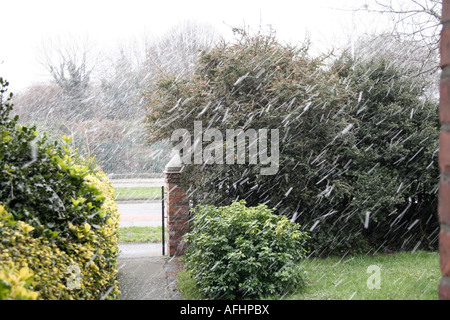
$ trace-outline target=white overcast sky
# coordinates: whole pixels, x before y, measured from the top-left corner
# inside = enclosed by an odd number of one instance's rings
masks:
[[[16,92],[32,84],[43,80],[47,74],[38,63],[36,57],[38,49],[45,39],[57,36],[64,37],[69,34],[73,36],[88,36],[90,40],[95,42],[100,48],[106,46],[113,47],[121,41],[147,34],[158,36],[182,21],[189,20],[212,24],[225,38],[231,35],[231,27],[246,25],[256,30],[259,25],[270,25],[276,30],[278,37],[282,40],[294,43],[302,42],[308,32],[315,47],[322,48],[341,45],[352,34],[364,32],[381,23],[378,17],[369,16],[363,13],[354,13],[351,9],[374,1],[368,0],[220,0],[163,0],[159,1],[147,0],[88,0],[69,1],[65,0],[0,0],[0,18],[2,29],[0,40],[0,76],[9,80],[11,91]]]

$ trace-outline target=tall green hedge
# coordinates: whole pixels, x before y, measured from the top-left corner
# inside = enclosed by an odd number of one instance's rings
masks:
[[[150,140],[169,139],[176,129],[187,129],[194,141],[194,121],[202,121],[203,129],[216,128],[225,136],[226,129],[279,129],[279,170],[273,175],[261,175],[261,161],[254,165],[247,159],[245,164],[185,164],[182,177],[195,204],[228,205],[234,200],[244,199],[251,207],[262,203],[299,223],[310,235],[309,247],[313,255],[364,253],[382,250],[428,249],[437,247],[438,222],[436,212],[436,194],[438,179],[437,159],[439,126],[436,102],[424,96],[425,85],[412,75],[414,70],[404,70],[387,59],[354,62],[343,58],[330,68],[323,59],[310,57],[307,46],[296,47],[280,43],[274,35],[261,33],[255,35],[242,31],[234,43],[222,43],[212,50],[201,55],[196,73],[190,78],[165,77],[160,81],[157,89],[149,98],[148,131]],[[203,141],[203,150],[210,145],[210,141]],[[247,143],[245,151],[249,153],[250,147]]]
[[[0,78],[0,137],[0,238],[0,299],[36,298],[41,299],[113,299],[118,296],[117,269],[118,247],[117,243],[118,227],[118,213],[112,187],[101,170],[84,165],[75,151],[68,147],[68,138],[62,143],[47,141],[46,137],[38,138],[35,127],[19,126],[17,117],[10,117],[12,95],[7,96],[7,82]]]
[[[417,75],[417,70],[413,67],[407,68],[397,65],[388,57],[365,59],[344,54],[335,63],[336,69],[341,79],[349,79],[355,92],[352,98],[355,145],[348,157],[352,162],[344,176],[348,184],[352,186],[351,193],[346,209],[360,220],[359,228],[374,250],[387,245],[391,250],[437,249],[439,229],[437,202],[437,193],[439,181],[438,155],[439,147],[439,109],[438,102],[425,94],[425,89],[429,84],[423,82]]]

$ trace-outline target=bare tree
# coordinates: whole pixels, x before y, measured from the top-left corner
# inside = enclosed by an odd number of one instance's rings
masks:
[[[430,56],[436,56],[439,49],[439,37],[441,25],[441,16],[442,0],[376,0],[371,2],[367,2],[355,11],[365,11],[378,14],[386,15],[392,20],[392,29],[390,33],[400,39],[415,43],[415,47],[420,47],[428,51]]]
[[[439,79],[438,72],[438,52],[431,51],[414,41],[402,39],[390,33],[384,33],[380,34],[374,34],[361,36],[355,40],[352,41],[351,48],[347,48],[347,53],[351,53],[352,59],[355,64],[362,63],[366,61],[377,61],[384,60],[404,71],[406,76],[420,79],[424,86],[424,94],[430,98],[437,98],[437,91]]]
[[[384,32],[367,34],[356,39],[351,35],[348,47],[352,47],[351,51],[357,55],[357,59],[363,59],[377,57],[386,57],[391,62],[411,71],[407,76],[420,78],[427,84],[426,95],[435,98],[437,94],[436,90],[439,79],[439,41],[440,37],[442,0],[367,0],[362,4],[349,10],[356,13],[361,12],[372,13],[376,18],[387,17],[387,23],[383,26]]]
[[[83,119],[89,118],[92,111],[90,108],[90,100],[89,93],[91,77],[92,72],[98,60],[94,55],[93,45],[87,37],[83,39],[77,39],[71,36],[64,39],[59,38],[47,39],[42,43],[42,47],[38,55],[38,62],[49,72],[55,83],[62,89],[62,104],[64,105],[66,114],[60,116],[72,118]]]
[[[130,39],[130,43],[121,43],[117,55],[109,60],[108,67],[101,76],[102,107],[105,115],[110,119],[127,119],[131,120],[141,118],[145,115],[146,100],[143,95],[144,92],[151,92],[161,75],[170,75],[175,77],[186,76],[194,72],[202,50],[207,50],[213,46],[218,37],[215,31],[211,25],[187,21],[175,26],[159,38],[152,38],[147,35],[139,39]]]
[[[14,113],[18,114],[21,121],[29,121],[54,120],[56,115],[61,112],[60,107],[61,90],[56,84],[44,83],[42,84],[36,84],[29,87],[23,92],[14,97],[14,105],[15,103]]]
[[[196,64],[202,51],[212,48],[219,39],[219,37],[213,27],[208,24],[202,24],[190,21],[185,21],[170,29],[168,32],[147,48],[147,63],[149,68],[159,73],[176,76],[185,76],[191,74],[195,71]]]
[[[141,62],[135,60],[135,55],[126,50],[122,47],[119,51],[119,56],[110,62],[109,66],[109,70],[102,75],[100,83],[100,87],[101,107],[103,115],[112,120],[131,120],[139,118],[139,114],[143,115],[145,110],[143,105],[139,100],[140,93],[145,90],[146,80],[146,74],[143,69]]]

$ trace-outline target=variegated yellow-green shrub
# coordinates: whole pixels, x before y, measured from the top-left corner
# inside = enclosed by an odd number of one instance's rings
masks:
[[[97,173],[97,176],[88,175],[86,181],[95,184],[105,193],[106,197],[102,210],[108,211],[110,215],[106,224],[97,229],[92,228],[87,224],[76,226],[71,224],[69,228],[77,238],[89,240],[82,244],[74,242],[66,244],[66,250],[62,251],[55,243],[44,237],[35,238],[29,235],[34,228],[25,222],[12,220],[12,215],[7,213],[3,206],[0,206],[0,234],[2,238],[0,245],[0,299],[115,299],[119,294],[117,281],[118,229],[119,214],[112,193],[112,188],[105,176]],[[21,279],[25,273],[29,278]],[[17,276],[18,272],[22,277]]]
[[[76,151],[69,148],[70,139],[65,138],[65,143],[47,141],[46,137],[40,138],[34,127],[19,126],[17,117],[10,119],[9,114],[12,108],[10,97],[5,99],[6,83],[0,77],[0,299],[114,299],[118,297],[117,263],[118,255],[118,228],[119,214],[114,200],[113,189],[102,170],[80,157]]]
[[[9,299],[16,300],[34,300],[38,297],[38,293],[28,289],[33,273],[26,267],[21,268],[20,270],[12,269],[3,266],[0,270],[0,300],[5,300]]]

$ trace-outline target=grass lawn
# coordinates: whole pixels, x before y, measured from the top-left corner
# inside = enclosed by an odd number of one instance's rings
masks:
[[[119,228],[119,242],[160,242],[162,239],[162,226],[154,227],[143,227],[133,226],[131,227],[123,227]]]
[[[161,199],[161,187],[123,187],[121,188],[115,188],[115,200],[123,200],[144,199]]]
[[[345,300],[349,299],[360,300],[436,300],[440,276],[439,253],[418,251],[413,253],[403,252],[389,255],[381,254],[373,256],[360,255],[342,258],[336,257],[321,259],[313,258],[303,260],[301,264],[306,272],[306,286],[291,294],[281,297],[271,297],[267,299],[308,300]],[[203,299],[194,281],[188,272],[184,271],[178,274],[178,287],[185,299]],[[379,274],[379,289],[377,289],[376,279]],[[368,270],[369,266],[374,266]]]

